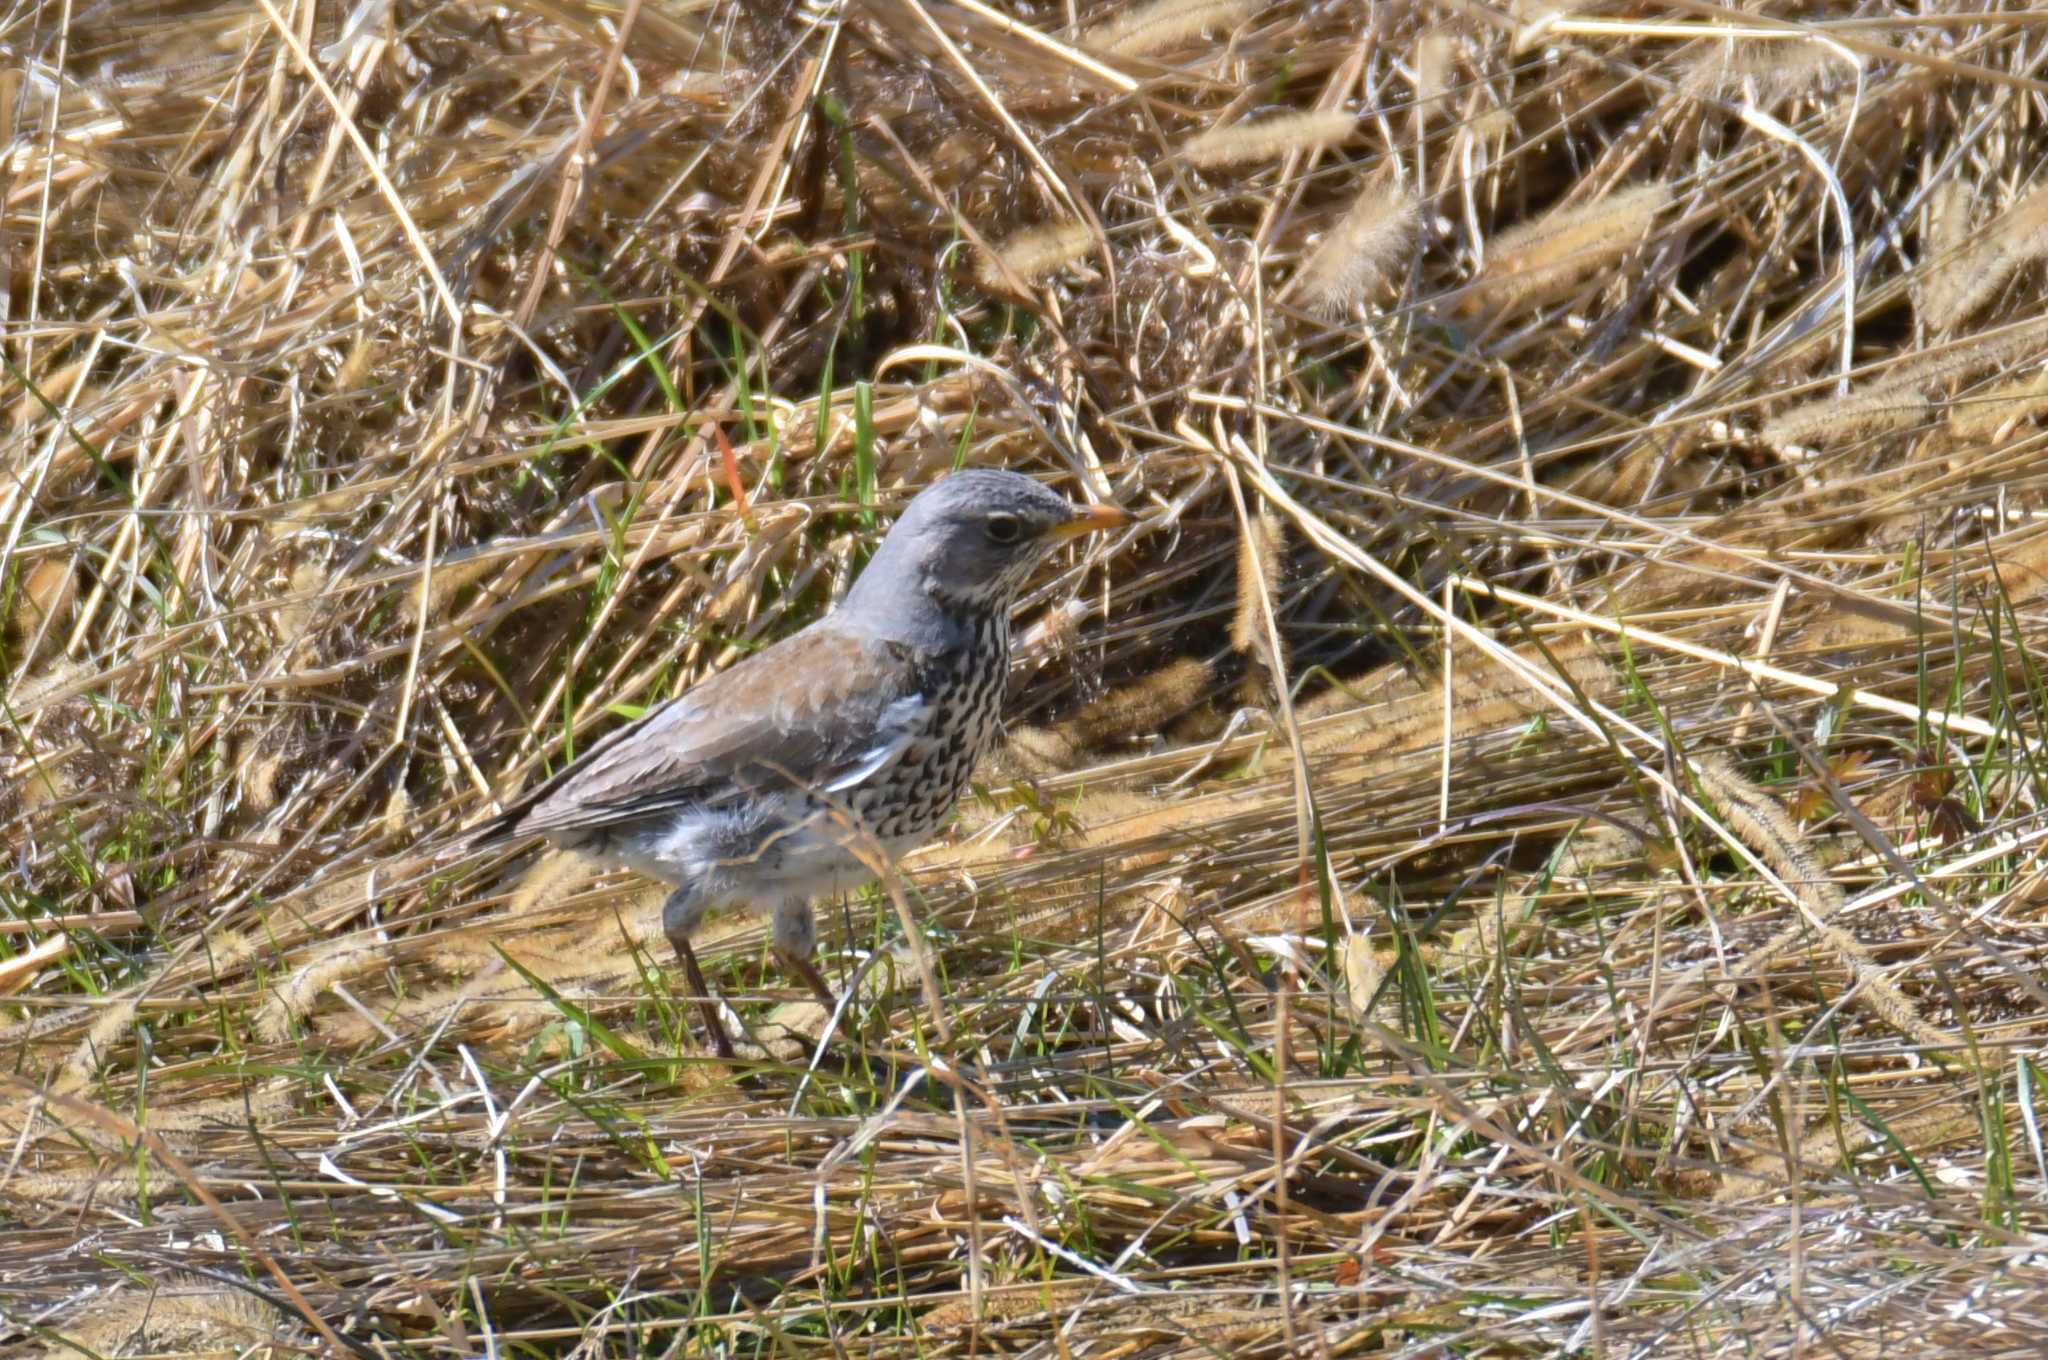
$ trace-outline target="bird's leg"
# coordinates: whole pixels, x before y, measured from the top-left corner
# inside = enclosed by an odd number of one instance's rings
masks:
[[[782,954],[783,961],[803,978],[821,1003],[830,1011],[838,1006],[838,998],[817,968],[809,959],[789,954]]]
[[[723,1025],[716,1002],[711,995],[708,982],[687,939],[677,937],[672,942],[685,969],[690,986],[695,994],[703,1021],[714,1052],[720,1059],[731,1060],[735,1057],[735,1051]]]
[[[816,946],[815,918],[808,899],[792,898],[779,903],[774,914],[772,928],[773,947],[785,964],[802,978],[829,1012],[837,1006],[838,998],[811,960]]]
[[[709,904],[694,886],[686,885],[675,890],[664,904],[663,915],[664,930],[685,970],[686,977],[699,1007],[714,1052],[722,1059],[731,1060],[735,1053],[718,1012],[718,1007],[690,943],[690,936],[701,921]]]

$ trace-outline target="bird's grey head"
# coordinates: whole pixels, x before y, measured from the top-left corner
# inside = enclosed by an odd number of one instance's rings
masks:
[[[974,469],[952,474],[920,493],[902,513],[847,597],[843,608],[870,622],[963,619],[990,612],[1006,613],[1021,585],[1055,546],[1078,535],[1127,523],[1130,517],[1112,507],[1080,507],[1025,475],[1005,471]]]

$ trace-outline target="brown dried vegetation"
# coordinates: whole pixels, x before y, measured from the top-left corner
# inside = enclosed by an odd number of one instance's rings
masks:
[[[1307,4],[327,7],[173,2],[24,8],[0,23],[0,431],[0,846],[0,1349],[68,1354],[334,1349],[324,1330],[399,1354],[1869,1354],[1906,1336],[1939,1353],[2027,1353],[2043,1330],[2028,1244],[2048,1229],[2036,1059],[2047,1030],[2042,626],[2048,618],[2039,30],[2022,12],[1844,11],[1827,25],[1590,7]],[[724,918],[701,941],[718,991],[756,1041],[737,1073],[694,1052],[651,885],[562,856],[455,857],[454,834],[621,720],[829,609],[907,495],[958,463],[1022,467],[1148,514],[1140,530],[1049,566],[1024,603],[1009,745],[942,839],[885,889],[824,906],[824,968],[853,998],[837,1018],[784,989],[756,922]]]

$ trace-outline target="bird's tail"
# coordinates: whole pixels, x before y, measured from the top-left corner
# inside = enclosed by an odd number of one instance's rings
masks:
[[[457,830],[429,853],[436,863],[450,863],[514,843],[527,838],[518,827],[525,817],[526,807],[514,804],[471,826]]]

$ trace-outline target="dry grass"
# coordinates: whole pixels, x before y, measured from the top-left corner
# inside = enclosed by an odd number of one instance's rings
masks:
[[[1726,1356],[2034,1353],[2043,1334],[2040,1049],[2048,1034],[2042,631],[2048,613],[2037,24],[1866,7],[1768,41],[1777,17],[1554,5],[1354,5],[810,6],[267,7],[269,2],[21,9],[0,23],[0,322],[8,476],[0,485],[0,811],[11,870],[0,887],[0,1349],[13,1353],[1388,1355]],[[742,919],[704,941],[713,976],[756,1040],[730,1071],[695,1051],[646,884],[561,858],[453,859],[452,834],[618,721],[827,610],[913,488],[961,463],[1025,467],[1150,514],[1103,557],[1054,563],[1026,600],[1009,751],[903,882],[830,907],[823,964],[855,996],[826,1043]]]

